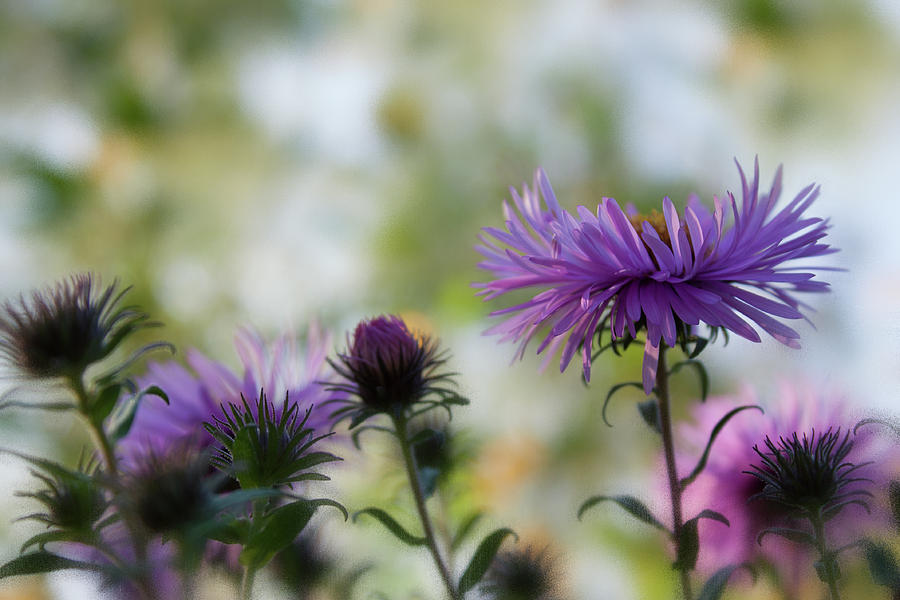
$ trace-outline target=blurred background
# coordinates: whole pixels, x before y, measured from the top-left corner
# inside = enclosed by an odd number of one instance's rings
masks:
[[[624,392],[610,406],[611,429],[600,421],[600,405],[610,384],[637,376],[641,353],[599,360],[589,389],[576,371],[539,373],[537,357],[508,365],[515,348],[480,334],[493,322],[469,285],[483,279],[473,247],[480,227],[502,225],[501,201],[543,166],[563,207],[594,206],[604,195],[648,209],[668,195],[681,207],[691,191],[706,201],[740,187],[734,157],[749,169],[758,154],[764,186],[783,163],[787,197],[815,180],[823,192],[809,213],[832,218],[831,243],[843,250],[828,261],[848,271],[825,276],[835,293],[811,300],[815,328],[801,323],[804,348],[794,352],[769,339],[758,345],[734,341],[706,352],[716,394],[734,391],[746,380],[761,382],[762,394],[781,377],[795,376],[847,392],[862,411],[893,412],[900,395],[900,210],[894,179],[900,158],[900,5],[892,0],[726,0],[722,2],[543,0],[432,3],[395,0],[303,0],[217,1],[2,0],[0,9],[0,297],[8,298],[76,271],[90,270],[135,286],[130,298],[166,324],[162,334],[182,349],[194,347],[237,368],[232,339],[238,326],[253,325],[270,337],[318,319],[333,331],[335,349],[358,319],[388,311],[406,315],[441,338],[472,404],[453,420],[467,460],[460,468],[457,504],[487,509],[486,527],[506,524],[561,558],[569,598],[625,600],[668,597],[667,558],[654,532],[625,521],[612,505],[579,524],[573,516],[582,499],[605,490],[652,497],[656,442],[632,406],[641,395]],[[348,565],[373,564],[358,585],[358,598],[378,589],[392,598],[439,598],[426,557],[389,538],[373,523],[327,523],[318,540]],[[407,502],[401,489],[375,485],[400,464],[388,446],[374,442],[367,452],[349,451],[338,478],[347,507]],[[34,453],[72,453],[60,440],[80,435],[79,425],[33,413],[0,412],[2,445]],[[0,560],[14,557],[30,526],[9,521],[34,507],[11,493],[33,485],[23,465],[3,457],[0,475]],[[89,598],[92,582],[76,574],[0,582],[0,598]],[[690,378],[678,383],[679,413],[686,416],[697,387]],[[733,596],[767,598],[764,586]],[[271,583],[270,597],[295,597]]]

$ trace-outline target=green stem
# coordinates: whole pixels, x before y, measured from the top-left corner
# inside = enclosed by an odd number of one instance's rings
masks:
[[[251,593],[257,569],[246,565],[243,574],[241,584],[241,600],[251,600],[252,596]]]
[[[449,597],[453,600],[462,600],[462,597],[457,590],[449,570],[441,556],[435,537],[431,520],[428,514],[425,499],[411,446],[408,437],[406,416],[402,415],[398,416],[394,415],[393,419],[395,428],[403,455],[408,477],[422,525],[427,545],[446,588]]]
[[[103,428],[102,423],[96,423],[90,414],[91,398],[83,382],[83,374],[78,374],[70,377],[69,382],[77,401],[79,412],[87,423],[90,434],[95,445],[100,451],[106,466],[106,470],[117,489],[120,489],[119,472],[117,461],[113,447]],[[140,565],[146,563],[146,541],[132,515],[119,507],[122,520],[128,530],[137,561]],[[140,576],[135,583],[141,596],[145,598],[154,597],[149,591],[151,588],[146,576]]]
[[[660,341],[659,357],[657,368],[656,382],[659,422],[663,444],[672,510],[673,531],[677,557],[681,555],[681,534],[683,527],[682,500],[683,489],[679,481],[676,465],[673,436],[668,380],[669,375],[666,362],[666,346]],[[693,596],[689,571],[684,568],[679,569],[683,600],[693,600]]]
[[[820,573],[820,577],[828,586],[830,600],[841,600],[837,582],[839,576],[836,562],[834,557],[828,549],[824,531],[824,524],[819,514],[809,517],[813,526],[816,546],[819,552],[822,569]]]
[[[258,569],[256,564],[249,564],[244,567],[241,584],[241,600],[250,600],[252,596],[252,589]],[[259,517],[264,513],[267,503],[267,499],[258,499],[253,501],[250,525],[248,539],[251,539],[262,521]]]
[[[109,475],[114,479],[118,479],[118,466],[114,451],[110,442],[103,429],[102,424],[98,424],[91,418],[89,409],[90,405],[90,398],[88,393],[84,386],[81,375],[70,377],[71,387],[76,396],[78,404],[79,411],[87,423],[90,434],[95,444],[102,454]]]

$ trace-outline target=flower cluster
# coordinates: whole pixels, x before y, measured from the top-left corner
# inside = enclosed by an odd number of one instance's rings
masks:
[[[268,345],[257,332],[247,329],[241,330],[236,337],[235,346],[241,362],[241,370],[237,372],[195,350],[186,352],[189,369],[174,361],[151,363],[145,375],[136,379],[141,387],[156,385],[164,388],[170,400],[170,407],[158,402],[144,403],[136,416],[130,434],[120,443],[125,459],[134,460],[149,450],[160,451],[174,443],[190,441],[200,451],[214,444],[214,437],[204,429],[203,424],[221,413],[221,406],[239,402],[242,397],[256,400],[263,389],[268,397],[279,398],[289,395],[292,403],[302,410],[319,407],[309,413],[306,426],[321,435],[329,431],[331,424],[324,405],[344,397],[344,393],[327,390],[321,383],[332,378],[325,359],[331,339],[318,325],[310,326],[304,355],[300,354],[291,335],[283,335]]]

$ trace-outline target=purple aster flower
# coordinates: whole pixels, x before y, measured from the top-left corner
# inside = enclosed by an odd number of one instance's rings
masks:
[[[241,397],[252,399],[258,398],[262,389],[271,397],[282,398],[286,396],[303,411],[343,397],[342,393],[328,390],[322,383],[332,377],[325,359],[331,338],[314,324],[309,331],[304,360],[300,357],[293,338],[284,334],[268,346],[257,332],[244,329],[237,334],[235,344],[242,366],[242,372],[238,373],[194,350],[189,350],[187,354],[189,369],[176,362],[151,363],[146,374],[137,381],[140,388],[156,385],[166,391],[170,401],[168,406],[151,398],[142,403],[130,433],[119,445],[126,459],[133,460],[150,451],[160,452],[174,443],[192,440],[200,451],[214,444],[216,440],[204,429],[203,424],[221,414],[222,406],[241,401]],[[305,425],[319,435],[329,431],[331,424],[326,410],[313,408]]]
[[[764,415],[754,411],[744,411],[728,422],[714,442],[706,469],[685,490],[683,498],[686,514],[696,514],[705,509],[717,510],[729,519],[731,527],[701,521],[699,529],[701,546],[698,568],[708,573],[726,565],[763,558],[771,562],[789,586],[797,586],[809,572],[810,555],[804,547],[774,536],[767,536],[761,545],[757,543],[757,535],[769,526],[802,526],[791,510],[764,495],[764,483],[746,472],[761,459],[753,446],[765,450],[765,438],[792,440],[795,433],[802,439],[803,433],[852,430],[861,417],[841,395],[817,391],[813,386],[783,383]],[[841,462],[860,466],[851,477],[872,480],[845,483],[841,491],[869,490],[880,497],[887,488],[900,456],[871,430],[864,428],[849,438],[854,442]],[[746,389],[737,397],[718,397],[693,406],[694,423],[679,426],[679,445],[686,450],[679,455],[682,475],[687,475],[702,453],[712,429],[725,414],[737,406],[758,403],[752,390]],[[865,532],[890,523],[890,510],[882,497],[867,502],[872,513],[855,504],[846,505],[826,526],[829,539],[836,546],[858,539]],[[667,484],[661,474],[657,484],[662,494]]]
[[[478,265],[495,275],[494,281],[473,284],[487,300],[521,289],[541,290],[528,301],[492,312],[492,315],[513,315],[487,331],[520,343],[516,356],[520,357],[540,326],[550,327],[537,352],[548,351],[548,359],[562,346],[560,367],[563,371],[581,347],[584,376],[590,378],[593,336],[607,326],[614,340],[636,336],[639,330],[646,330],[643,366],[643,386],[648,395],[653,388],[661,342],[674,347],[685,327],[702,324],[731,331],[757,343],[761,339],[749,320],[784,344],[798,348],[798,333],[777,319],[803,319],[793,292],[826,292],[829,284],[813,280],[812,267],[786,265],[791,261],[823,255],[837,251],[818,241],[826,235],[828,221],[802,215],[819,194],[818,186],[808,185],[784,208],[777,210],[782,178],[780,166],[768,193],[760,192],[758,162],[750,183],[738,164],[743,194],[740,204],[729,191],[731,220],[722,201],[715,197],[712,213],[692,195],[681,215],[668,197],[663,199],[663,210],[644,217],[630,207],[625,212],[613,198],[603,198],[594,213],[582,205],[574,216],[559,206],[544,170],[537,170],[532,189],[524,186],[522,195],[511,189],[515,210],[504,201],[505,229],[484,228],[477,250],[487,258]]]
[[[440,370],[447,360],[438,350],[437,345],[431,338],[413,334],[400,317],[389,315],[361,321],[356,327],[352,340],[348,339],[346,352],[338,355],[338,361],[328,361],[343,379],[332,385],[332,389],[356,396],[358,400],[347,398],[336,402],[343,405],[331,414],[338,419],[351,418],[351,429],[372,415],[380,413],[399,414],[421,401],[430,406],[446,403],[466,403],[451,390],[441,385],[450,379],[452,374]],[[424,400],[431,394],[438,396],[436,400]]]

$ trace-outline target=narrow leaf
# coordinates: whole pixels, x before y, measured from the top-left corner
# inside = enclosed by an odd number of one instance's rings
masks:
[[[682,490],[695,480],[702,472],[708,461],[712,446],[716,438],[731,418],[743,411],[749,409],[756,409],[763,413],[763,409],[757,405],[743,405],[732,410],[727,413],[719,420],[711,431],[710,436],[703,453],[697,464],[691,473],[686,477],[681,479],[680,484]]]
[[[676,540],[677,551],[676,554],[676,559],[672,566],[674,570],[687,571],[693,570],[696,564],[699,553],[699,545],[698,518],[694,518],[684,523]]]
[[[696,516],[684,523],[679,533],[679,537],[676,541],[677,547],[676,561],[673,565],[673,569],[689,571],[695,568],[699,553],[699,535],[698,528],[700,519],[707,519],[714,520],[730,527],[728,519],[722,514],[712,510],[705,509]]]
[[[659,424],[658,409],[658,403],[655,397],[647,400],[639,402],[637,406],[640,415],[643,420],[651,429],[657,433],[661,433],[661,429]]]
[[[622,382],[611,387],[604,401],[601,415],[604,422],[607,426],[612,427],[611,423],[607,420],[606,413],[608,405],[612,397],[620,390],[627,387],[631,387],[642,390],[643,386],[641,382]]]
[[[701,393],[701,402],[705,402],[707,398],[709,390],[709,377],[704,365],[698,360],[691,358],[674,365],[668,374],[673,375],[685,366],[691,366],[696,372],[700,381]]]
[[[476,524],[480,521],[484,514],[480,512],[474,512],[462,522],[451,543],[451,549],[455,551],[473,530]]]
[[[587,510],[600,503],[606,501],[611,501],[616,503],[633,516],[646,523],[664,531],[669,531],[666,527],[654,517],[650,510],[638,499],[629,495],[623,495],[613,496],[599,495],[591,498],[584,502],[580,508],[577,514],[579,521]]]
[[[80,541],[78,533],[70,531],[53,530],[43,532],[35,535],[30,538],[21,546],[20,553],[23,553],[31,547],[36,545],[41,551],[47,543],[62,541]]]
[[[475,586],[484,576],[505,538],[512,535],[518,542],[518,537],[513,530],[506,528],[500,528],[491,533],[482,540],[459,581],[458,590],[460,594],[464,594]]]
[[[0,410],[7,408],[22,408],[38,410],[44,410],[54,412],[62,412],[76,409],[76,406],[70,402],[44,402],[32,403],[12,400],[0,403]]]
[[[98,566],[93,564],[70,559],[43,551],[39,551],[20,556],[0,566],[0,579],[12,576],[45,573],[65,569],[99,570]]]
[[[812,547],[816,545],[814,537],[810,534],[804,531],[795,529],[778,527],[773,527],[762,530],[757,537],[757,542],[760,546],[765,536],[770,534],[782,537],[794,542],[808,545]]]
[[[416,536],[410,533],[405,529],[385,511],[381,509],[373,507],[369,507],[356,512],[353,516],[354,523],[360,515],[366,514],[372,516],[380,522],[400,540],[409,545],[414,546],[421,546],[426,544],[426,538]]]
[[[884,586],[896,591],[900,590],[900,568],[892,551],[886,544],[865,541],[863,544],[865,558],[868,564],[870,573],[874,582],[878,585]]]
[[[262,525],[251,534],[240,555],[240,562],[252,568],[262,568],[280,551],[289,545],[300,533],[310,521],[317,507],[303,500],[299,500],[278,507],[261,517]]]
[[[118,406],[117,410],[113,413],[109,427],[109,433],[112,442],[117,442],[126,436],[132,427],[135,417],[141,402],[145,396],[155,396],[161,398],[167,405],[169,402],[168,397],[162,389],[154,385],[139,391],[131,396]]]
[[[743,568],[748,570],[755,582],[757,573],[749,563],[742,563],[724,567],[715,572],[706,582],[700,592],[698,600],[720,600],[723,593],[732,574],[739,569]]]
[[[90,408],[90,417],[93,422],[97,424],[102,424],[111,413],[119,398],[123,387],[121,383],[114,383],[107,386],[100,391],[96,399]]]

